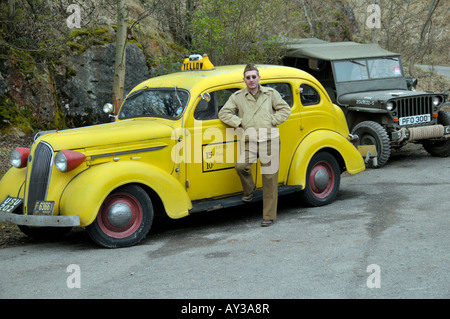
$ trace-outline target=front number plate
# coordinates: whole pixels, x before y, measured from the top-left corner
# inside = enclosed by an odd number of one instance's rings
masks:
[[[12,197],[8,196],[0,205],[0,213],[12,213],[23,201],[23,199],[19,198]]]
[[[424,115],[419,115],[404,117],[399,118],[399,124],[402,125],[409,125],[416,124],[427,123],[431,121],[431,115],[429,114],[422,114]]]
[[[37,201],[34,208],[33,213],[33,215],[52,215],[53,213],[54,206],[55,202],[53,201]]]

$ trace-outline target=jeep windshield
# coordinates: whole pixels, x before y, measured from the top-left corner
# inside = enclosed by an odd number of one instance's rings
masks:
[[[399,58],[395,57],[387,57],[383,58],[363,59],[356,59],[341,61],[334,61],[333,64],[337,82],[345,82],[389,78],[399,78],[403,77],[402,70]]]
[[[179,118],[183,113],[189,99],[189,94],[187,90],[179,89],[175,86],[174,88],[159,88],[153,89],[145,88],[134,92],[129,95],[124,102],[120,110],[118,117],[120,119],[126,119],[140,117],[159,117],[173,119]]]

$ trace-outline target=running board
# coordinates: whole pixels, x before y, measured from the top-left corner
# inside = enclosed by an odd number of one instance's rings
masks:
[[[194,201],[193,204],[193,208],[188,213],[193,213],[209,211],[232,207],[257,202],[262,200],[262,190],[257,190],[254,195],[252,201],[248,203],[242,201],[242,194],[224,198]],[[280,196],[303,190],[301,186],[278,186],[278,192],[279,196]]]

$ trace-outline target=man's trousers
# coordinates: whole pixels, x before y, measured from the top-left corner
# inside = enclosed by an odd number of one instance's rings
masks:
[[[244,141],[244,148],[235,166],[237,172],[242,184],[244,192],[244,196],[250,195],[256,187],[251,171],[251,167],[256,161],[258,157],[260,160],[261,168],[263,199],[263,219],[275,220],[277,216],[278,190],[278,175],[279,161],[280,141],[278,137],[264,142],[248,141]]]

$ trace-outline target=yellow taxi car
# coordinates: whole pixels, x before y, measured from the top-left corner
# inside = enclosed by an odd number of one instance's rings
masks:
[[[232,93],[245,87],[243,80],[244,65],[214,67],[207,56],[195,55],[185,59],[181,72],[152,78],[136,86],[127,96],[111,123],[58,131],[37,133],[31,148],[15,148],[11,154],[11,168],[0,181],[0,221],[16,223],[25,234],[32,236],[48,236],[62,233],[73,227],[85,227],[92,240],[104,247],[123,247],[137,244],[147,235],[152,225],[154,214],[161,211],[173,218],[181,218],[196,212],[208,211],[244,204],[241,199],[242,187],[234,166],[241,148],[241,136],[238,132],[222,123],[218,118],[218,112]],[[341,173],[357,174],[365,169],[364,159],[352,142],[343,112],[333,104],[320,83],[309,74],[294,68],[272,65],[258,65],[262,84],[277,89],[291,108],[291,116],[278,127],[282,141],[279,164],[279,194],[297,192],[310,205],[319,206],[334,201],[339,188]],[[262,187],[258,162],[253,168],[257,186]],[[253,200],[261,199],[262,195],[257,193]]]

